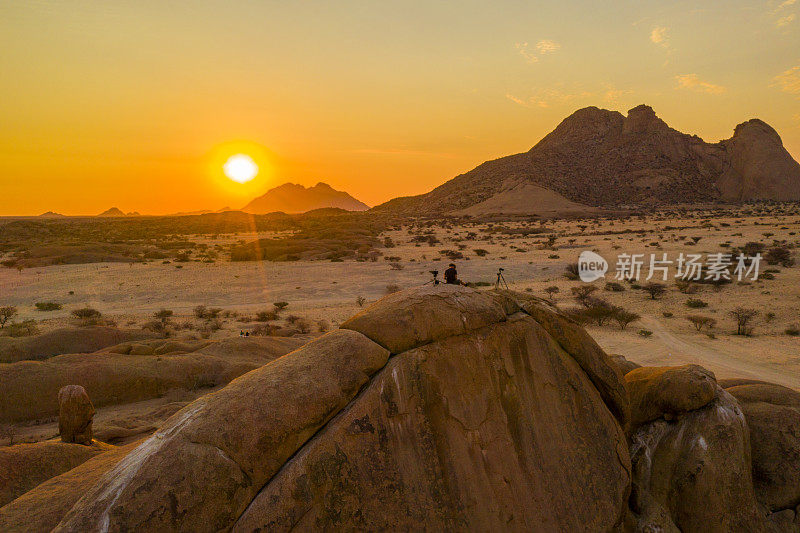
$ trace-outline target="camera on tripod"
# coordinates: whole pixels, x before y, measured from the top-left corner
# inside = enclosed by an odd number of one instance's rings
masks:
[[[440,284],[440,280],[438,278],[439,271],[437,270],[431,270],[428,272],[432,275],[432,279],[426,283],[426,285],[430,283],[434,285],[436,285]]]
[[[498,269],[496,281],[495,285],[495,289],[498,290],[504,287],[507,291],[509,289],[508,285],[505,279],[503,273],[505,268],[499,267]]]

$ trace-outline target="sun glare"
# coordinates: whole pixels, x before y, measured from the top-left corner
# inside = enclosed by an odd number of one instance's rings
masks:
[[[237,154],[228,158],[223,167],[223,171],[228,178],[239,183],[245,183],[252,180],[258,173],[259,169],[257,165],[250,156],[243,154]]]

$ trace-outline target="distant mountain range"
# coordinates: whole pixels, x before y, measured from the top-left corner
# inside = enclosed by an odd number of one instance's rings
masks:
[[[135,211],[127,213],[125,213],[116,207],[112,207],[95,216],[102,217],[123,217],[140,216],[140,213]]]
[[[800,201],[800,166],[785,149],[777,132],[761,120],[755,119],[737,125],[732,138],[716,143],[707,143],[697,136],[685,134],[669,127],[649,106],[641,105],[630,110],[626,116],[618,112],[591,107],[577,110],[527,152],[489,161],[423,195],[394,199],[373,209],[398,214],[541,214],[590,211],[607,208],[763,200]]]
[[[346,192],[336,190],[324,183],[319,183],[312,187],[307,188],[297,184],[287,183],[268,191],[263,195],[253,200],[241,209],[242,211],[255,214],[264,214],[279,211],[287,213],[300,213],[323,208],[338,208],[350,211],[365,211],[370,207],[359,201]]]

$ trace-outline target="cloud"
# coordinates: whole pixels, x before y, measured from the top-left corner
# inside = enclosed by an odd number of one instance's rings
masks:
[[[529,63],[534,63],[539,61],[538,57],[532,52],[528,49],[528,45],[529,46],[527,42],[523,42],[519,43],[517,42],[515,46],[519,52]]]
[[[604,101],[611,103],[617,102],[621,97],[630,95],[634,92],[630,90],[617,89],[614,85],[608,84],[604,84],[604,91],[602,94]]]
[[[669,39],[668,34],[669,28],[661,26],[657,26],[652,29],[650,36],[650,40],[655,44],[665,48],[669,48]]]
[[[772,86],[777,86],[782,91],[790,94],[794,94],[800,96],[800,66],[795,66],[774,77]]]
[[[595,97],[593,93],[583,90],[567,91],[557,88],[550,88],[552,89],[535,90],[532,95],[525,98],[520,98],[511,94],[506,94],[506,98],[519,105],[530,108],[538,107],[539,108],[547,108],[552,105],[565,104],[580,99],[591,99]]]
[[[536,44],[537,49],[541,55],[557,51],[561,48],[560,44],[554,41],[545,39],[546,40],[541,40]]]
[[[674,76],[678,84],[678,88],[684,88],[700,92],[704,92],[712,94],[720,94],[728,91],[725,87],[701,80],[696,74],[687,74],[683,75]]]
[[[539,61],[539,57],[548,54],[556,52],[561,48],[561,44],[551,40],[544,39],[537,42],[535,51],[530,49],[528,42],[519,42],[515,44],[515,46],[519,53],[530,63],[535,63]]]
[[[796,16],[795,14],[791,14],[784,17],[779,18],[775,23],[776,27],[782,27],[786,26],[795,20]]]

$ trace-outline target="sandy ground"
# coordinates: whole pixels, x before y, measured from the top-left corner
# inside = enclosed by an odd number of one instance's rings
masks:
[[[797,244],[800,230],[800,216],[715,218],[692,216],[683,218],[654,217],[624,221],[559,221],[547,225],[559,235],[553,249],[545,247],[545,235],[516,236],[492,233],[488,225],[414,228],[410,232],[431,231],[440,242],[433,245],[412,243],[409,227],[387,233],[398,246],[382,250],[403,268],[395,271],[384,258],[376,262],[305,262],[185,263],[180,269],[173,264],[97,264],[56,266],[23,270],[0,269],[0,303],[19,307],[22,317],[40,320],[40,329],[55,328],[67,322],[70,309],[91,305],[126,326],[142,325],[159,308],[173,309],[178,319],[191,316],[191,310],[200,303],[246,314],[271,308],[274,301],[289,301],[288,312],[316,321],[322,319],[334,326],[360,310],[355,299],[362,296],[368,303],[382,297],[390,284],[403,288],[426,283],[431,277],[429,270],[443,271],[450,261],[440,251],[460,251],[466,258],[456,260],[462,280],[493,283],[501,265],[510,288],[545,297],[544,288],[555,284],[561,290],[554,300],[562,307],[575,306],[569,290],[583,283],[563,278],[564,266],[575,261],[582,250],[595,250],[609,261],[612,270],[599,282],[596,294],[643,316],[622,332],[616,326],[590,327],[589,331],[608,352],[621,354],[641,364],[656,365],[698,362],[723,377],[741,376],[759,378],[800,388],[800,338],[783,333],[790,326],[800,324],[800,266],[776,267],[775,279],[729,285],[718,291],[706,286],[696,295],[678,293],[671,278],[667,294],[655,301],[642,291],[629,289],[622,293],[602,291],[605,281],[612,280],[618,253],[666,253],[673,261],[681,253],[711,253],[723,251],[722,242],[736,247],[752,240],[771,244],[776,238]],[[734,323],[727,313],[738,304],[759,310],[753,337],[733,336]],[[685,317],[693,313],[718,319],[713,338],[695,331]],[[51,313],[36,312],[32,306],[38,301],[58,301],[65,309]],[[232,320],[215,337],[238,334],[241,325]],[[704,310],[686,307],[687,298],[699,298],[709,304]],[[504,224],[506,228],[539,226],[538,224]],[[637,334],[642,328],[654,332],[648,339]],[[487,256],[479,258],[474,249],[486,249]],[[687,245],[693,236],[699,238],[697,245]]]

